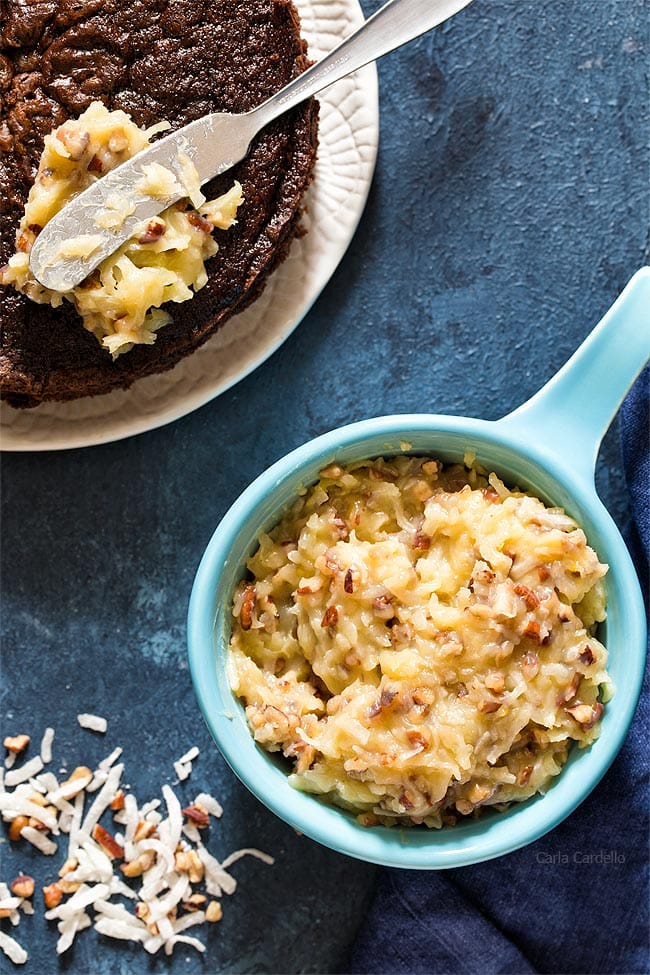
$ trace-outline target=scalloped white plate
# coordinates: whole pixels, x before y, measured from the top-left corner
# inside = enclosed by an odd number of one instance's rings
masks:
[[[114,441],[159,427],[193,411],[235,384],[271,355],[299,324],[331,277],[349,245],[365,205],[374,169],[378,138],[378,100],[376,68],[372,64],[321,93],[320,146],[314,181],[306,198],[307,210],[304,221],[309,233],[293,242],[288,258],[271,277],[262,295],[250,308],[230,320],[213,338],[170,371],[138,381],[129,390],[63,403],[47,403],[30,410],[17,410],[0,403],[0,444],[3,450],[22,451],[76,448]],[[301,16],[303,33],[309,44],[309,55],[317,60],[364,20],[358,0],[294,0]]]

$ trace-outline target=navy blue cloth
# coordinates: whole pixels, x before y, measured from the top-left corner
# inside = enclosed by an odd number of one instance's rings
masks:
[[[495,973],[647,973],[650,969],[648,946],[648,798],[647,743],[650,734],[647,673],[641,704],[621,752],[602,782],[574,815],[534,844],[494,861],[457,870],[433,872],[386,870],[380,872],[377,889],[347,962],[350,973],[444,973],[448,975],[491,975]],[[621,414],[622,448],[634,519],[628,540],[647,596],[648,560],[650,555],[649,454],[650,371],[647,367],[625,402]]]

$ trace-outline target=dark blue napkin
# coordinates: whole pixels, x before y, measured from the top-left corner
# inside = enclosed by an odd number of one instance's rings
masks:
[[[648,805],[647,744],[650,734],[647,673],[641,704],[621,752],[602,782],[574,815],[532,845],[500,859],[461,869],[440,872],[384,870],[380,874],[374,898],[362,923],[346,967],[350,973],[444,973],[448,975],[491,975],[495,973],[647,973],[650,969],[648,953]],[[623,454],[634,519],[628,540],[647,598],[648,562],[650,555],[649,489],[650,483],[650,369],[646,369],[622,407],[621,422]]]

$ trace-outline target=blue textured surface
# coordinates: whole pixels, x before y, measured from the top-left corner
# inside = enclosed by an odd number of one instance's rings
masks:
[[[648,3],[644,0],[479,0],[448,25],[380,63],[381,137],[376,180],[353,247],[325,292],[290,341],[256,372],[217,400],[169,427],[114,445],[58,454],[4,455],[2,463],[3,734],[26,730],[37,740],[47,723],[57,727],[54,767],[100,759],[116,744],[124,745],[128,780],[141,800],[158,794],[159,784],[174,778],[171,762],[196,742],[202,749],[187,796],[207,786],[221,799],[227,811],[211,844],[220,853],[255,843],[278,857],[275,868],[244,860],[235,869],[241,888],[224,906],[224,921],[210,930],[207,956],[179,950],[171,961],[83,934],[60,968],[75,973],[332,971],[339,965],[361,916],[375,870],[320,848],[282,824],[239,785],[215,751],[197,711],[186,666],[184,625],[192,577],[213,527],[242,489],[262,470],[288,450],[333,426],[377,414],[425,410],[497,418],[525,400],[559,367],[609,306],[635,269],[648,259]],[[623,529],[628,523],[628,507],[615,430],[605,440],[598,476],[602,497]],[[59,970],[53,951],[56,936],[39,913],[22,921],[17,933],[33,955],[26,971],[46,975]],[[24,869],[46,883],[48,862],[39,855],[7,853],[3,846],[3,878]],[[83,709],[110,716],[109,733],[102,741],[75,728],[75,715]]]

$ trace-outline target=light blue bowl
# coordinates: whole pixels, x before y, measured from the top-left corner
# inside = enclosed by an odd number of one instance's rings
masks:
[[[291,452],[256,479],[226,514],[212,537],[197,572],[189,608],[188,631],[190,669],[200,706],[217,745],[241,781],[270,809],[297,830],[336,851],[382,865],[428,869],[463,866],[505,854],[537,839],[568,816],[599,782],[619,750],[633,716],[641,686],[646,648],[645,616],[639,584],[628,551],[614,523],[594,491],[594,469],[600,441],[626,393],[650,354],[650,267],[638,272],[610,311],[560,372],[527,403],[500,421],[433,415],[388,416],[359,422],[325,434]],[[606,578],[609,615],[600,635],[610,652],[609,667],[617,692],[605,710],[600,738],[585,752],[573,748],[569,761],[546,795],[510,807],[505,814],[488,812],[483,818],[440,830],[361,827],[350,814],[289,786],[285,766],[254,743],[242,707],[229,688],[225,665],[229,637],[232,594],[262,531],[272,528],[301,487],[317,481],[319,470],[335,461],[344,464],[369,457],[394,455],[404,450],[416,454],[430,454],[445,461],[461,460],[467,450],[475,452],[478,462],[503,478],[566,510],[583,527],[592,546],[611,568]]]

